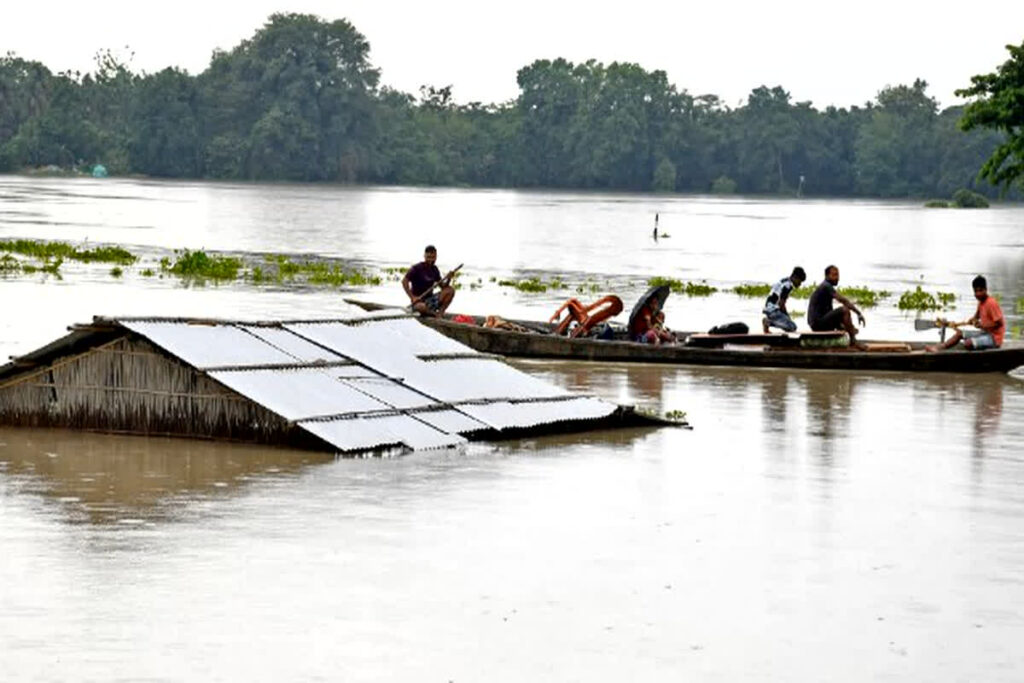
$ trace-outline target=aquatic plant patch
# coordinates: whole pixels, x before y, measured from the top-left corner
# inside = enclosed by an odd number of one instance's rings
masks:
[[[116,246],[103,246],[90,249],[79,249],[65,242],[48,242],[32,240],[20,239],[16,240],[0,240],[0,251],[11,253],[16,253],[46,261],[56,258],[84,262],[96,262],[111,263],[121,265],[130,265],[136,261],[137,257],[127,250]]]
[[[542,293],[548,291],[548,284],[542,281],[538,278],[534,277],[526,280],[499,280],[497,284],[503,287],[511,287],[523,292],[532,293]]]
[[[651,278],[647,282],[648,286],[654,287],[667,285],[673,293],[677,293],[692,297],[701,297],[710,296],[719,290],[705,282],[707,281],[695,282],[686,282],[676,279],[656,276]]]
[[[165,269],[171,273],[185,278],[206,279],[228,281],[236,279],[242,266],[241,260],[233,257],[211,256],[202,251],[191,251],[185,248],[179,255],[173,264]],[[166,261],[162,260],[162,264]]]
[[[933,294],[924,290],[919,284],[914,290],[905,291],[896,304],[898,309],[906,311],[919,311],[942,310],[950,308],[955,304],[956,296],[952,293],[937,292]]]
[[[874,290],[868,287],[856,286],[836,288],[838,292],[859,306],[868,308],[877,306],[879,302],[891,296],[891,292],[884,290]]]

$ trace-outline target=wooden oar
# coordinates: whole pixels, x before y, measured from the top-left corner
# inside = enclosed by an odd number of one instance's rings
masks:
[[[440,280],[434,283],[425,291],[412,300],[410,304],[405,307],[406,311],[411,312],[414,310],[414,306],[432,293],[435,288],[451,281],[451,280],[458,272],[462,268],[464,264],[460,263],[457,267],[452,270]]]
[[[915,330],[921,331],[939,328],[940,332],[940,341],[945,342],[946,330],[949,328],[957,329],[961,326],[968,323],[962,322],[954,322],[941,318],[934,319],[915,319]]]

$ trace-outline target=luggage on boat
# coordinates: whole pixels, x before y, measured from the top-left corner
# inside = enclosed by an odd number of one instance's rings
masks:
[[[745,334],[749,333],[749,328],[745,323],[739,322],[732,322],[712,327],[707,334],[718,335],[728,334],[732,335],[739,334]]]

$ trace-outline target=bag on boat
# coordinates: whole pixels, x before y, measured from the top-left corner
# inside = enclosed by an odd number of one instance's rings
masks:
[[[600,340],[614,340],[614,329],[607,323],[600,323],[593,331],[593,338]]]
[[[713,335],[724,335],[747,334],[749,331],[749,327],[745,324],[741,322],[733,322],[725,324],[719,325],[712,328],[708,331],[708,334]]]

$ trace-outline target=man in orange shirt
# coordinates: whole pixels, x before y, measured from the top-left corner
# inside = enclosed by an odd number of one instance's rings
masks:
[[[974,317],[957,325],[972,325],[980,329],[964,333],[957,329],[954,335],[942,345],[925,347],[929,351],[936,351],[953,347],[962,340],[966,348],[970,350],[978,350],[998,348],[1002,344],[1005,334],[1005,320],[1000,307],[995,298],[988,295],[986,279],[979,274],[972,282],[975,297],[979,303]]]

